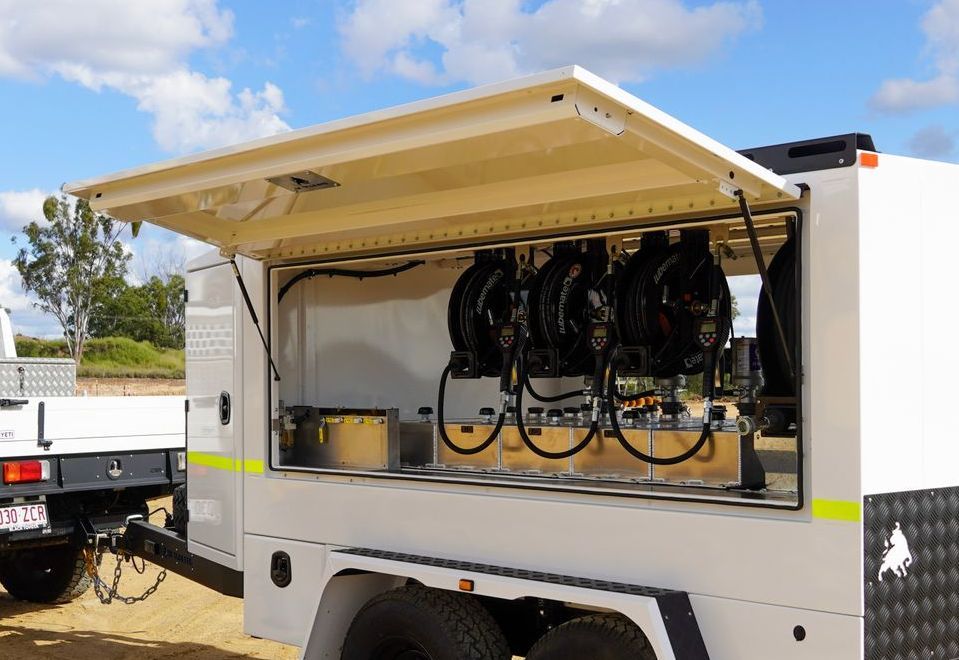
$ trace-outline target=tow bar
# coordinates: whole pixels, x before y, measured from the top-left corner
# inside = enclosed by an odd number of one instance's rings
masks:
[[[243,577],[242,573],[190,552],[188,548],[187,538],[171,528],[150,524],[140,515],[133,515],[126,519],[125,529],[121,532],[114,531],[100,532],[85,518],[81,518],[78,532],[84,535],[84,553],[87,572],[93,580],[94,591],[102,604],[109,604],[116,600],[128,605],[145,600],[155,593],[170,571],[225,595],[236,597],[243,597]],[[147,560],[161,568],[154,583],[139,596],[122,596],[118,590],[124,563],[128,563],[139,574],[144,574]],[[105,552],[109,552],[117,557],[111,584],[103,580],[99,572],[100,560]]]

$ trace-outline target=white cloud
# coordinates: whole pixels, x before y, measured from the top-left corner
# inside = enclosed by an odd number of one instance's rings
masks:
[[[183,69],[166,75],[148,78],[142,81],[131,81],[127,86],[131,94],[139,100],[138,108],[154,115],[154,137],[161,148],[170,151],[186,151],[201,147],[210,147],[234,143],[289,130],[289,126],[278,116],[284,109],[283,92],[269,81],[259,93],[244,88],[238,95],[231,94],[231,82],[224,78],[210,79],[199,73]]]
[[[936,74],[929,79],[921,80],[910,78],[891,79],[884,81],[870,102],[873,108],[883,113],[904,113],[929,108],[959,103],[959,0],[940,0],[924,15],[921,26],[926,38],[924,53],[932,60]]]
[[[62,337],[62,328],[54,318],[42,312],[34,307],[30,298],[23,289],[19,273],[10,260],[0,259],[0,306],[9,310],[14,333],[18,333],[36,337]]]
[[[892,79],[884,81],[870,103],[880,111],[892,113],[903,113],[955,103],[959,100],[959,79],[952,75],[943,74],[932,79],[924,81],[917,81],[909,78],[899,79]]]
[[[43,202],[51,193],[35,188],[22,191],[0,191],[0,229],[18,232],[26,225],[35,220],[43,220],[42,210]]]
[[[233,14],[218,8],[215,0],[153,0],[149,2],[127,2],[123,0],[85,0],[81,4],[71,0],[47,0],[40,2],[17,0],[0,0],[0,74],[24,77],[67,69],[84,68],[92,75],[107,72],[132,74],[163,73],[178,65],[191,51],[224,43],[232,36]]]
[[[940,160],[951,159],[956,153],[957,142],[955,133],[948,131],[941,125],[931,125],[917,131],[909,140],[908,147],[911,153],[917,157]]]
[[[689,8],[680,0],[548,0],[532,12],[524,9],[522,0],[425,0],[402,4],[389,0],[359,0],[339,26],[343,50],[366,77],[381,71],[426,84],[443,84],[460,81],[481,83],[567,64],[580,64],[614,81],[639,81],[657,69],[696,64],[718,51],[725,42],[760,22],[760,9],[756,1],[716,2]],[[438,49],[441,53],[438,65],[431,55]]]
[[[233,13],[219,8],[216,0],[153,0],[149,2],[132,2],[125,0],[47,0],[38,3],[15,0],[0,0],[0,76],[26,78],[57,76],[96,91],[112,89],[136,99],[139,109],[152,114],[154,138],[165,151],[186,151],[255,138],[289,129],[280,116],[284,109],[282,90],[268,82],[259,92],[245,88],[234,94],[230,79],[208,76],[190,69],[187,57],[196,50],[221,46],[232,37]]]

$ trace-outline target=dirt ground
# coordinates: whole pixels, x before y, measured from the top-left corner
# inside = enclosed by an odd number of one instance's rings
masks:
[[[185,394],[185,380],[142,378],[77,378],[76,391],[78,396],[108,396],[181,395]]]
[[[100,604],[92,590],[73,603],[59,606],[41,606],[14,600],[0,588],[0,660],[34,658],[65,660],[92,658],[100,660],[186,658],[204,660],[255,658],[283,660],[297,658],[297,648],[248,637],[242,632],[242,600],[223,596],[171,573],[148,601],[131,605],[116,603],[107,606]],[[119,589],[123,595],[139,595],[156,580],[157,567],[148,564],[144,575],[138,575],[126,564]],[[115,565],[114,556],[105,555],[101,569],[110,576]],[[170,506],[169,500],[155,504]]]

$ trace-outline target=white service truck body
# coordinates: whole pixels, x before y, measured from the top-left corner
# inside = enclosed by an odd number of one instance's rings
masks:
[[[856,134],[736,153],[595,76],[574,67],[362,116],[65,187],[125,221],[148,220],[221,248],[189,266],[187,324],[189,549],[244,575],[246,632],[300,646],[305,658],[349,658],[350,632],[377,597],[414,584],[480,601],[517,653],[557,658],[534,644],[540,635],[588,612],[619,612],[640,628],[655,658],[734,660],[959,657],[959,486],[950,412],[942,408],[959,361],[950,344],[954,324],[947,268],[959,238],[954,206],[959,166],[880,154]],[[672,231],[672,241],[689,230],[708,230],[711,249],[730,276],[771,270],[784,244],[796,249],[790,333],[796,389],[791,396],[759,395],[768,410],[784,405],[795,417],[781,429],[713,425],[713,453],[694,459],[707,466],[724,433],[738,440],[740,478],[754,440],[766,475],[761,485],[711,483],[703,473],[669,473],[654,464],[643,478],[598,472],[578,457],[554,472],[509,469],[509,421],[492,446],[493,464],[459,464],[421,407],[437,403],[438,376],[451,357],[447,302],[464,267],[478,248],[527,250],[532,260],[563,238],[602,239],[609,248],[630,250],[650,232]],[[498,399],[495,377],[451,383],[446,414],[464,434],[483,424],[474,409]],[[410,260],[424,262],[409,274],[361,279],[333,271],[390,269]],[[681,421],[662,419],[641,428],[654,446]],[[416,445],[418,428],[430,428],[431,444]],[[592,449],[618,456],[615,441]],[[414,445],[428,457],[407,460]],[[398,442],[401,460],[388,452]]]

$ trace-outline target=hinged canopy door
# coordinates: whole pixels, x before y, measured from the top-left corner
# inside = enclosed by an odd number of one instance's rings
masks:
[[[89,199],[93,207],[127,221],[146,221],[254,258],[375,254],[499,237],[525,237],[673,215],[709,213],[736,209],[735,192],[741,189],[753,205],[798,199],[798,187],[611,84],[579,68],[570,67],[270,137],[253,142],[66,185],[63,191]]]

